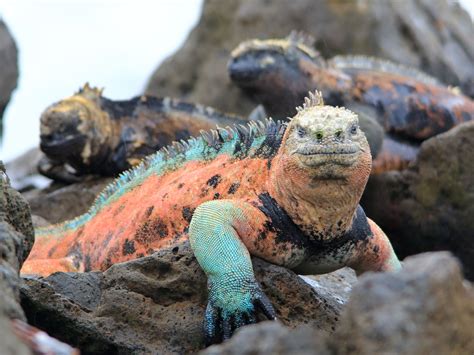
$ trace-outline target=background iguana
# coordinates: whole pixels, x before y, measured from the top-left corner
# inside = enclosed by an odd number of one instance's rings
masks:
[[[221,337],[228,338],[236,328],[256,321],[256,308],[261,308],[270,319],[276,318],[273,309],[254,277],[250,254],[303,274],[325,273],[346,266],[353,267],[358,274],[368,270],[382,271],[399,269],[400,264],[386,236],[376,224],[365,216],[359,202],[371,169],[371,157],[367,140],[358,126],[357,116],[349,110],[323,105],[321,95],[311,95],[288,125],[270,120],[205,133],[182,144],[177,143],[152,155],[137,167],[121,176],[100,195],[88,213],[72,221],[38,230],[34,247],[22,270],[23,274],[47,275],[56,271],[76,271],[103,270],[115,263],[137,258],[189,237],[196,258],[208,276],[209,296],[204,325],[206,337],[210,343]]]
[[[289,37],[282,39],[252,40],[241,43],[232,53],[228,66],[229,74],[233,82],[264,105],[267,114],[273,117],[282,118],[294,116],[296,106],[301,102],[308,91],[316,89],[322,91],[325,100],[328,104],[345,106],[358,113],[374,117],[382,126],[387,133],[384,139],[381,151],[374,163],[373,172],[403,168],[416,157],[420,142],[437,134],[444,132],[460,123],[474,119],[474,101],[454,90],[443,85],[437,80],[417,70],[380,59],[362,56],[338,56],[326,61],[314,48],[313,40],[310,36],[294,32]]]
[[[41,160],[39,168],[40,172],[51,178],[68,182],[78,181],[77,175],[94,174],[113,176],[137,164],[145,157],[155,152],[162,147],[197,134],[202,130],[214,129],[218,123],[223,126],[236,123],[244,123],[248,120],[235,115],[225,114],[209,107],[184,102],[176,99],[145,96],[135,97],[129,100],[116,101],[103,97],[102,90],[85,85],[77,93],[50,106],[42,113],[40,121],[40,147],[50,160]],[[68,164],[72,169],[67,170],[64,164]]]

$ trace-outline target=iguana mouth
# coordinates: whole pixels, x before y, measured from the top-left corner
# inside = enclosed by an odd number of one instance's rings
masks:
[[[313,168],[324,165],[329,165],[350,166],[356,163],[357,161],[359,149],[354,146],[346,146],[348,147],[333,148],[311,147],[305,147],[296,150],[294,154],[298,155],[301,162],[306,166]]]
[[[341,147],[337,149],[331,148],[325,147],[327,148],[319,147],[308,147],[298,148],[294,153],[305,156],[312,156],[329,155],[327,156],[335,155],[333,156],[342,155],[351,155],[355,154],[359,151],[356,146],[349,146]]]
[[[44,136],[41,137],[41,141],[40,146],[41,150],[45,153],[54,156],[61,156],[69,153],[72,151],[80,151],[84,145],[86,138],[82,135],[78,135],[76,136],[70,136],[63,138],[56,137],[48,139]]]

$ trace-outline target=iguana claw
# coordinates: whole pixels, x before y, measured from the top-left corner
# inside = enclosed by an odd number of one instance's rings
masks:
[[[207,346],[216,343],[229,339],[237,329],[243,326],[257,322],[257,312],[260,311],[270,320],[276,320],[276,313],[268,297],[264,294],[259,285],[255,283],[256,287],[252,290],[250,303],[242,302],[245,306],[232,310],[225,309],[225,306],[217,306],[215,300],[210,298],[205,312],[204,321],[205,340]]]

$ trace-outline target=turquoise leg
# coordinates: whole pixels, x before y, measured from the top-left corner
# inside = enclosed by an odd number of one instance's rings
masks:
[[[205,202],[195,210],[189,229],[189,234],[191,246],[199,263],[207,275],[209,292],[208,303],[205,316],[204,325],[205,336],[208,343],[214,343],[220,335],[224,340],[229,338],[235,329],[244,325],[256,322],[256,308],[261,309],[269,319],[275,319],[275,312],[268,299],[264,294],[255,278],[249,253],[238,234],[238,225],[244,223],[246,218],[244,210],[240,207],[243,203],[227,200]]]

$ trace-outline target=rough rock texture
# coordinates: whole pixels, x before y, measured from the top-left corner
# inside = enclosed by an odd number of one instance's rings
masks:
[[[380,354],[384,353],[399,354],[474,354],[473,326],[474,322],[474,290],[467,282],[464,286],[459,263],[447,252],[421,254],[405,259],[404,270],[393,274],[366,274],[354,288],[335,335],[329,339],[331,347],[339,354]]]
[[[303,30],[317,37],[316,47],[326,58],[337,54],[364,54],[378,56],[423,69],[450,84],[461,84],[467,89],[474,86],[474,42],[472,38],[472,21],[468,13],[452,2],[444,0],[366,1],[301,0],[297,1],[278,0],[270,2],[263,0],[207,0],[204,4],[202,17],[181,49],[161,65],[152,76],[145,92],[149,94],[174,96],[209,105],[227,111],[247,115],[255,105],[232,85],[227,75],[226,65],[231,51],[241,41],[252,38],[285,37],[292,30]]]
[[[13,90],[16,88],[18,76],[17,48],[13,38],[10,33],[5,23],[4,23],[0,17],[0,93],[0,133],[1,131],[1,121],[5,108],[9,101]]]
[[[314,330],[309,327],[302,327],[292,330],[284,326],[278,322],[263,322],[258,324],[248,326],[237,331],[233,338],[223,344],[212,346],[200,352],[199,355],[259,355],[282,354],[313,355],[324,355],[329,354],[323,337],[319,336]]]
[[[71,274],[58,273],[44,279],[27,279],[22,290],[22,304],[28,319],[33,325],[43,328],[50,334],[79,348],[86,353],[106,353],[110,352],[131,353],[181,353],[195,351],[203,348],[202,322],[206,301],[206,280],[187,243],[155,253],[151,256],[113,266],[104,273],[93,273]],[[339,294],[338,286],[334,284],[332,295],[328,290],[331,286],[326,286],[323,279],[318,280],[327,291],[323,294],[319,293],[291,271],[254,259],[254,267],[257,279],[276,308],[279,320],[290,327],[306,324],[322,333],[332,333],[346,296]]]
[[[474,350],[474,337],[472,337],[472,325],[474,321],[474,291],[471,285],[463,280],[458,262],[448,252],[422,254],[407,258],[404,263],[404,269],[396,273],[369,273],[362,276],[358,284],[354,288],[346,307],[342,313],[335,332],[329,335],[307,328],[299,328],[292,330],[275,323],[263,323],[247,327],[239,331],[226,343],[210,347],[200,354],[248,355],[271,354],[408,354],[412,355],[437,354],[472,354]]]
[[[58,223],[78,216],[86,212],[90,207],[92,203],[105,186],[112,181],[112,178],[102,178],[69,185],[65,185],[60,183],[55,183],[46,189],[40,190],[32,190],[23,194],[25,198],[30,204],[32,213],[45,219],[51,223]]]
[[[366,213],[382,227],[390,238],[399,256],[404,256],[426,251],[448,249],[461,259],[468,279],[474,279],[474,163],[473,155],[474,149],[474,122],[471,121],[426,141],[422,145],[416,162],[410,169],[398,172],[394,171],[371,177],[362,200]]]
[[[21,280],[18,273],[22,263],[26,258],[33,243],[34,237],[28,205],[17,192],[10,187],[3,163],[0,162],[0,354],[30,354],[29,349],[18,340],[13,334],[9,318],[26,319],[19,303],[19,292]]]

